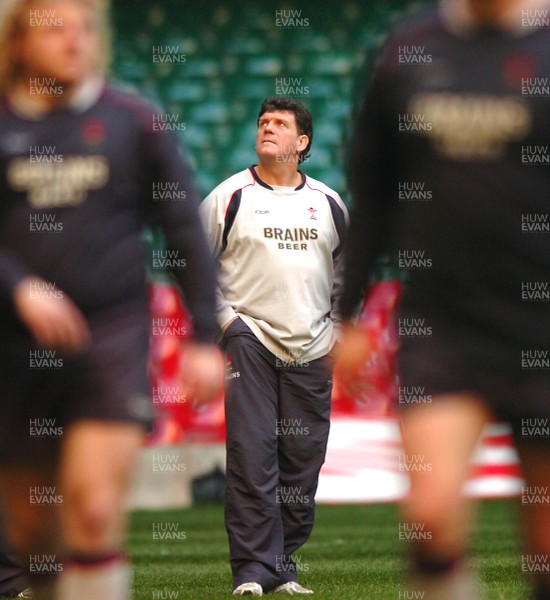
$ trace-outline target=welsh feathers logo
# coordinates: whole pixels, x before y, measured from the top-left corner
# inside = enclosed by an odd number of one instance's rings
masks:
[[[104,143],[106,136],[106,129],[103,121],[93,118],[95,119],[89,119],[83,124],[82,131],[82,137],[86,145],[91,148],[96,148],[100,146]]]
[[[317,211],[317,209],[310,207],[308,210],[310,214],[310,220],[317,220],[315,214]]]

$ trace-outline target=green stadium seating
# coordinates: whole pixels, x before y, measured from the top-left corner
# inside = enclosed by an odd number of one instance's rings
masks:
[[[248,0],[218,1],[184,6],[179,0],[143,0],[131,6],[121,0],[113,0],[115,55],[113,70],[115,79],[133,86],[167,110],[180,113],[188,129],[180,134],[196,174],[196,183],[204,196],[224,178],[256,161],[254,147],[257,113],[262,99],[277,94],[277,78],[295,78],[300,80],[297,98],[305,103],[313,113],[315,134],[311,161],[303,166],[305,171],[336,189],[346,198],[343,159],[345,140],[358,89],[367,80],[364,70],[366,56],[372,57],[397,15],[435,0],[368,0],[346,0],[342,3],[314,2],[292,3],[287,0],[264,0],[258,4]],[[153,46],[172,46],[187,59],[182,63],[152,64]],[[298,11],[308,24],[301,27],[284,27],[276,19],[279,10]]]

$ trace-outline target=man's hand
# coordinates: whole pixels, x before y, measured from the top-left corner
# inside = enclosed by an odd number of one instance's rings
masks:
[[[59,297],[50,298],[33,295],[33,289],[44,289],[46,282],[38,277],[30,277],[22,280],[15,288],[13,294],[13,302],[17,313],[19,317],[29,330],[38,344],[43,347],[74,353],[81,351],[90,343],[91,335],[87,322],[81,312],[69,297],[61,292]]]
[[[180,376],[185,396],[194,399],[196,403],[200,404],[215,400],[223,392],[224,374],[225,364],[219,348],[213,344],[192,343],[186,346],[180,365]]]
[[[353,396],[362,390],[365,386],[361,372],[375,348],[375,344],[365,331],[358,328],[350,323],[346,323],[343,328],[343,335],[342,340],[336,349],[336,359],[334,371],[334,375],[344,392],[349,396]]]

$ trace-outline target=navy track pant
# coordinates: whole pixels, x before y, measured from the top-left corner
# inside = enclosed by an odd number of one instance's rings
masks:
[[[331,370],[325,358],[303,363],[275,356],[265,348],[242,320],[237,318],[226,331],[222,340],[222,347],[226,355],[226,408],[227,454],[225,518],[230,548],[230,559],[235,587],[245,582],[257,582],[267,591],[297,578],[299,571],[308,569],[299,556],[290,556],[307,541],[312,530],[314,518],[314,499],[320,470],[325,458],[330,421]]]

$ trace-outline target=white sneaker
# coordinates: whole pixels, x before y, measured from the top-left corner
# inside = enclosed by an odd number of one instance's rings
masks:
[[[292,595],[297,594],[314,594],[313,590],[304,587],[299,584],[295,581],[291,581],[277,587],[274,591],[276,593],[284,593]]]
[[[253,582],[248,582],[240,585],[233,590],[233,595],[250,596],[263,596],[263,590],[261,585],[257,583]]]

